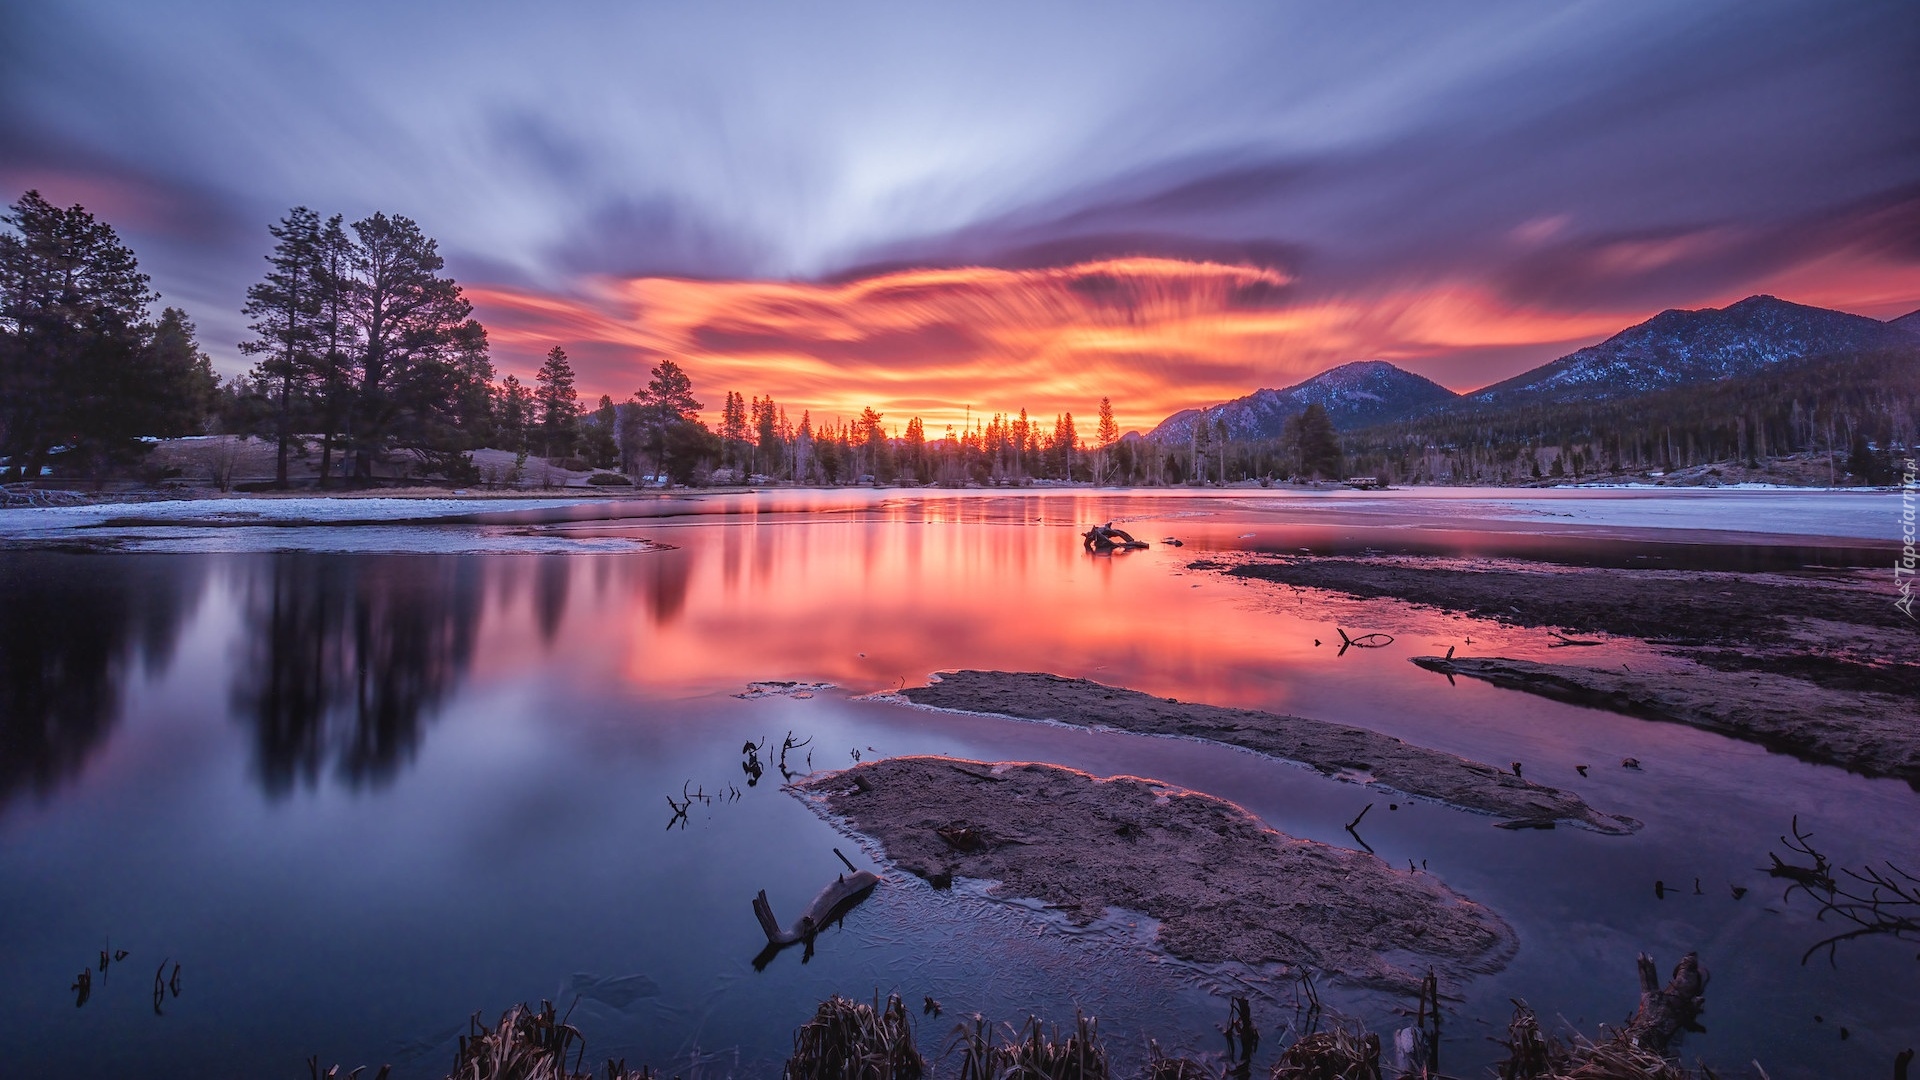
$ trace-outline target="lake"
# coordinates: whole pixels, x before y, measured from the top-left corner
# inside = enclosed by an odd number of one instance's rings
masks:
[[[1215,1050],[1227,992],[1255,992],[1255,1017],[1269,1034],[1292,1019],[1293,986],[1167,959],[1124,912],[1086,929],[965,885],[944,893],[898,871],[803,960],[793,949],[755,967],[764,939],[748,905],[759,889],[787,919],[840,869],[834,847],[865,867],[876,861],[766,774],[750,784],[742,745],[807,740],[787,761],[798,772],[910,752],[1053,762],[1097,773],[1144,775],[1229,798],[1285,833],[1352,847],[1345,824],[1379,795],[1295,766],[1218,745],[908,708],[883,696],[949,668],[1050,671],[1188,699],[1347,722],[1536,776],[1646,825],[1632,836],[1492,829],[1490,819],[1420,801],[1375,807],[1361,832],[1384,860],[1419,864],[1512,923],[1521,951],[1506,971],[1476,980],[1447,1016],[1443,1065],[1473,1076],[1518,998],[1591,1032],[1632,1012],[1637,952],[1669,966],[1694,949],[1712,972],[1703,1034],[1685,1052],[1728,1067],[1758,1058],[1773,1078],[1881,1074],[1895,1051],[1920,1040],[1914,946],[1869,938],[1802,965],[1826,926],[1760,870],[1795,814],[1841,865],[1920,856],[1920,793],[1699,731],[1585,709],[1420,670],[1407,660],[1458,645],[1491,655],[1552,659],[1550,635],[1422,609],[1231,579],[1187,565],[1211,552],[1382,552],[1600,565],[1769,569],[1877,564],[1876,504],[1779,493],[1727,493],[1729,532],[1683,497],[1578,492],[1516,504],[1511,494],[1323,500],[1245,493],[1095,494],[1084,492],[799,492],[486,507],[433,522],[359,526],[119,524],[120,551],[0,550],[0,1030],[9,1076],[306,1076],[306,1058],[439,1077],[474,1011],[490,1022],[512,1002],[554,999],[587,1035],[587,1061],[619,1056],[689,1076],[776,1076],[795,1028],[825,995],[904,995],[930,1056],[965,1012],[1007,1021],[1095,1014],[1119,1057],[1138,1061],[1145,1044]],[[1408,1003],[1322,984],[1327,1002],[1383,1029]],[[1077,532],[1111,518],[1155,546],[1109,557],[1084,553]],[[79,1008],[67,987],[103,948],[126,949]],[[1666,663],[1639,642],[1608,641],[1582,662]],[[1336,628],[1393,635],[1391,646],[1338,653]],[[811,693],[738,696],[771,679],[832,684]],[[179,963],[180,994],[152,988]],[[703,794],[677,822],[667,802]]]

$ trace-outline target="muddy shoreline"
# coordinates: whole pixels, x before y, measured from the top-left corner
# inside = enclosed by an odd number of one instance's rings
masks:
[[[1504,819],[1502,824],[1549,825],[1560,821],[1616,835],[1635,831],[1640,823],[1591,808],[1576,794],[1527,780],[1487,764],[1411,744],[1374,731],[1283,714],[1178,701],[1090,681],[1048,674],[967,670],[941,673],[931,685],[904,689],[899,694],[916,705],[1084,726],[1098,726],[1146,734],[1173,735],[1217,741],[1312,767],[1326,775],[1368,783]]]
[[[939,886],[956,877],[993,881],[994,896],[1037,900],[1082,926],[1118,909],[1158,920],[1157,945],[1183,960],[1315,971],[1366,986],[1411,993],[1431,964],[1447,985],[1504,967],[1518,947],[1514,933],[1496,913],[1459,895],[1430,873],[1395,869],[1371,854],[1278,834],[1243,809],[1215,797],[1136,777],[1098,778],[1076,770],[1039,763],[988,763],[937,757],[901,757],[872,762],[795,782],[794,791],[816,799],[844,827],[877,841],[894,864]]]
[[[1509,658],[1455,657],[1415,657],[1413,663],[1444,675],[1473,678],[1577,705],[1606,709],[1647,719],[1681,723],[1757,743],[1804,760],[1836,765],[1864,775],[1900,778],[1920,791],[1920,739],[1915,739],[1911,704],[1889,695],[1820,689],[1792,677],[1764,673],[1668,672],[1652,675]]]
[[[1563,635],[1606,634],[1638,639],[1665,655],[1689,662],[1668,671],[1640,671],[1579,665],[1573,648],[1566,663],[1541,663],[1508,657],[1453,655],[1415,659],[1430,670],[1648,719],[1688,724],[1760,744],[1810,762],[1837,765],[1868,776],[1901,778],[1920,790],[1920,630],[1892,606],[1887,572],[1833,569],[1757,573],[1619,569],[1511,561],[1345,557],[1341,558],[1256,558],[1238,562],[1199,560],[1189,567],[1292,588],[1329,590],[1357,597],[1391,599]]]

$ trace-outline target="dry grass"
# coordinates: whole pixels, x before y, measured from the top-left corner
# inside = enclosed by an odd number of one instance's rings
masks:
[[[1109,1080],[1111,1073],[1106,1051],[1097,1033],[1097,1020],[1077,1013],[1073,1029],[1063,1037],[1059,1025],[1047,1025],[1030,1016],[1019,1031],[1003,1024],[1006,1040],[996,1044],[992,1028],[979,1014],[956,1026],[948,1049],[962,1049],[961,1080]]]
[[[871,1005],[835,995],[820,1004],[813,1018],[795,1031],[793,1052],[782,1073],[787,1080],[918,1080],[926,1071],[925,1061],[917,1049],[905,1007],[897,995],[890,995],[885,1006]]]
[[[1598,1043],[1576,1033],[1569,1042],[1542,1032],[1535,1014],[1524,1002],[1515,1000],[1515,1014],[1509,1026],[1507,1040],[1508,1056],[1497,1068],[1498,1080],[1713,1080],[1713,1074],[1704,1068],[1692,1070],[1634,1043],[1626,1030],[1615,1031]]]
[[[1302,1037],[1285,1050],[1270,1071],[1270,1080],[1382,1080],[1380,1038],[1357,1025],[1340,1025]]]

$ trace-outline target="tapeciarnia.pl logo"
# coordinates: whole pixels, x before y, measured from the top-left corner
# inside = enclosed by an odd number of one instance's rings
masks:
[[[1901,533],[1903,545],[1900,556],[1895,563],[1895,582],[1899,596],[1894,605],[1911,619],[1915,619],[1914,606],[1913,580],[1916,570],[1916,526],[1915,505],[1916,483],[1916,459],[1907,458],[1904,463],[1902,487]]]

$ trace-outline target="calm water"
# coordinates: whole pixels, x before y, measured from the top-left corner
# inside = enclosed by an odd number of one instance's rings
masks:
[[[1209,550],[1415,551],[1641,565],[1849,563],[1868,556],[1837,546],[1714,548],[1600,532],[1429,520],[1417,532],[1376,520],[1289,517],[1241,499],[850,495],[627,504],[645,517],[605,521],[605,508],[515,515],[440,528],[641,536],[669,550],[585,556],[0,553],[0,1046],[0,1076],[306,1076],[305,1059],[395,1065],[398,1076],[441,1075],[468,1014],[544,997],[573,1002],[592,1060],[612,1054],[703,1075],[774,1075],[795,1027],[825,994],[936,996],[948,1016],[921,1022],[922,1048],[937,1051],[956,1013],[1094,1015],[1125,1056],[1146,1039],[1210,1050],[1233,972],[1199,971],[1157,956],[1125,918],[1075,934],[1026,909],[900,879],[883,886],[804,962],[796,949],[755,970],[762,939],[747,902],[761,888],[787,919],[839,868],[830,849],[862,854],[768,778],[750,787],[739,766],[741,743],[796,734],[819,769],[877,755],[935,752],[1154,776],[1231,798],[1286,833],[1351,845],[1342,825],[1373,799],[1364,789],[1218,746],[904,709],[866,696],[957,666],[1059,671],[1161,693],[1355,723],[1486,761],[1508,762],[1647,825],[1633,837],[1493,830],[1488,819],[1420,803],[1369,815],[1363,834],[1384,859],[1420,862],[1515,925],[1522,949],[1510,969],[1474,984],[1449,1018],[1446,1065],[1471,1074],[1517,998],[1586,1026],[1622,1020],[1635,1001],[1634,954],[1700,951],[1712,973],[1707,1025],[1688,1050],[1729,1066],[1758,1057],[1773,1078],[1884,1074],[1895,1050],[1920,1041],[1920,991],[1913,946],[1866,939],[1841,948],[1838,968],[1799,960],[1823,927],[1756,869],[1796,812],[1844,865],[1882,856],[1920,863],[1916,793],[1694,731],[1585,710],[1422,672],[1405,659],[1459,644],[1464,650],[1559,659],[1544,635],[1385,604],[1227,581],[1184,566]],[[1143,537],[1182,536],[1188,545],[1100,558],[1082,553],[1074,530],[1113,517]],[[129,951],[78,1009],[66,988],[108,942]],[[812,698],[736,699],[750,680],[830,681]],[[1393,647],[1335,656],[1333,626],[1397,635]],[[1399,1002],[1348,992],[1338,1002],[1379,1026],[1396,1026]],[[671,829],[665,797],[725,792]],[[1584,651],[1581,662],[1662,662],[1623,643]],[[179,962],[182,992],[153,1007],[153,971]],[[1286,1022],[1286,986],[1255,1005],[1264,1027]]]

